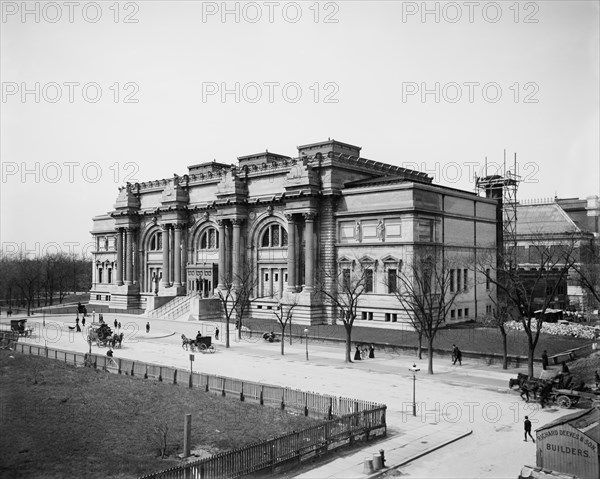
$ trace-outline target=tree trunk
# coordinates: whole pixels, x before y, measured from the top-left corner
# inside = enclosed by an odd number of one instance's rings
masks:
[[[508,369],[508,362],[507,341],[507,335],[506,331],[502,328],[500,330],[502,334],[503,346],[503,368],[504,370]]]
[[[422,360],[422,333],[419,333],[418,336],[418,346],[417,353],[418,359]]]
[[[428,374],[434,374],[433,371],[433,339],[428,339]]]
[[[284,340],[285,332],[285,327],[282,327],[281,334],[281,355],[284,355],[284,346],[285,342]],[[290,335],[291,337],[291,334]]]
[[[230,318],[228,314],[226,317],[225,337],[225,347],[228,348],[230,347]]]
[[[534,363],[535,345],[534,345],[530,342],[529,341],[528,356],[528,374],[532,379],[534,376]]]
[[[352,343],[351,338],[351,326],[350,326],[346,323],[343,325],[345,326],[346,334],[346,341],[345,362],[350,363],[352,362],[351,357],[351,347]]]

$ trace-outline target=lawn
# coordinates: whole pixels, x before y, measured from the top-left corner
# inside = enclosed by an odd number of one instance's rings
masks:
[[[184,414],[192,413],[192,448],[212,453],[228,450],[316,424],[315,420],[289,414],[276,409],[216,395],[183,386],[110,374],[86,368],[77,368],[44,358],[32,357],[1,350],[0,358],[0,478],[29,477],[128,478],[168,468],[178,464],[176,454],[182,451]],[[169,458],[161,459],[155,426],[167,424]]]
[[[491,353],[502,354],[502,337],[498,329],[482,327],[476,323],[467,323],[446,328],[442,328],[438,331],[434,343],[434,349],[450,352],[454,343],[464,352]],[[407,331],[369,327],[361,327],[362,320],[356,320],[352,332],[352,341],[358,343],[369,343],[401,346],[402,347],[417,347],[417,334],[413,331]],[[591,341],[577,338],[552,335],[541,333],[536,349],[536,356],[539,358],[543,350],[547,349],[549,356],[592,343]],[[343,325],[321,325],[309,326],[309,338],[345,340],[345,330]],[[527,335],[522,331],[510,330],[508,334],[508,355],[528,356]],[[275,320],[247,319],[243,324],[253,330],[280,332],[279,323]],[[293,325],[293,334],[298,335],[302,334],[307,325]],[[426,348],[426,343],[424,339],[422,347]],[[289,332],[289,325],[286,329],[286,336]]]

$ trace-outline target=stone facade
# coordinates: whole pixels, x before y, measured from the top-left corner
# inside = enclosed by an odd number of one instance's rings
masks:
[[[297,301],[294,320],[314,324],[335,322],[335,311],[323,301],[320,289],[335,290],[334,275],[348,262],[366,265],[373,270],[373,289],[360,298],[357,322],[399,328],[407,319],[385,281],[388,271],[396,269],[421,246],[439,246],[465,259],[459,276],[467,280],[448,321],[468,320],[484,315],[491,303],[485,281],[477,277],[468,263],[476,255],[496,250],[496,202],[467,192],[432,184],[432,179],[426,174],[362,158],[359,147],[333,140],[298,147],[298,156],[292,157],[268,152],[239,157],[236,166],[214,162],[190,166],[187,174],[166,179],[126,185],[120,189],[114,209],[106,215],[95,217],[92,233],[96,242],[91,302],[117,308],[154,308],[171,298],[192,293],[208,298],[232,277],[234,283],[247,272],[254,277],[253,301],[250,312],[255,317],[274,317],[272,311],[280,301]]]

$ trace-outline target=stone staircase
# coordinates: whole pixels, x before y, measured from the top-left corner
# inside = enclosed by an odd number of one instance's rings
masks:
[[[160,307],[148,313],[146,317],[158,319],[173,320],[190,313],[192,301],[198,298],[198,293],[193,293],[195,294],[184,296],[178,296]]]

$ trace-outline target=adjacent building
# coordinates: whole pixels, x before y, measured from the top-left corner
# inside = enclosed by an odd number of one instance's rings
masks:
[[[475,319],[492,311],[490,283],[475,273],[473,258],[495,258],[497,218],[496,201],[468,192],[434,184],[427,174],[363,158],[360,147],[332,140],[297,147],[297,154],[289,156],[267,152],[240,157],[234,165],[212,161],[190,166],[185,174],[165,179],[128,184],[120,189],[113,210],[92,220],[94,237],[92,303],[113,308],[152,310],[171,300],[180,304],[187,297],[211,298],[215,289],[251,276],[253,300],[249,315],[273,318],[272,310],[281,302],[297,302],[294,320],[314,324],[335,322],[335,311],[324,301],[322,290],[336,292],[336,276],[341,270],[362,267],[370,271],[358,310],[359,323],[401,328],[408,321],[392,291],[391,279],[420,248],[435,248],[460,259],[454,265],[452,287],[460,290],[447,322]]]

